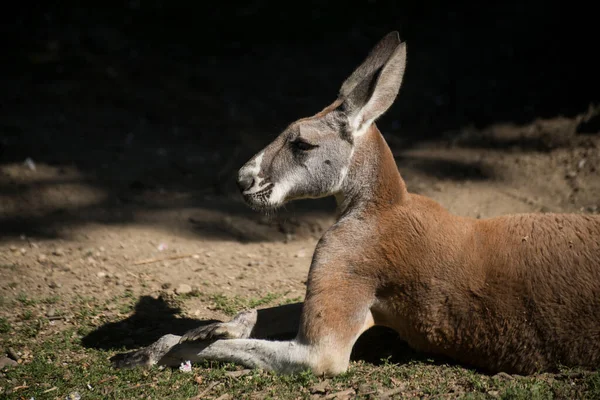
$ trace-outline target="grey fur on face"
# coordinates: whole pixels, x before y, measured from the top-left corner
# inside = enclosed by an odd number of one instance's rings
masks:
[[[371,124],[391,106],[400,88],[406,60],[406,46],[400,40],[396,32],[383,37],[366,59],[343,84],[335,102],[313,117],[300,119],[289,126],[270,144],[239,170],[238,184],[247,203],[255,209],[264,210],[276,208],[291,200],[324,197],[338,194],[343,187],[347,175],[351,167],[357,144],[356,139],[364,134]]]
[[[346,131],[346,118],[338,109],[320,117],[301,120],[291,125],[275,140],[243,167],[240,171],[240,176],[252,175],[254,183],[247,189],[242,192],[247,202],[255,208],[264,209],[274,208],[294,199],[326,197],[338,191],[349,166],[353,146]]]

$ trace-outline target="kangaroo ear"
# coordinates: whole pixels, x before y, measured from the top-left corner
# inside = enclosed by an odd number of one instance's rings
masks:
[[[365,60],[344,83],[340,90],[339,97],[343,102],[344,108],[348,117],[353,134],[360,134],[374,121],[382,115],[393,103],[399,91],[404,73],[406,62],[406,44],[400,41],[398,32],[392,32],[384,37],[373,49]]]

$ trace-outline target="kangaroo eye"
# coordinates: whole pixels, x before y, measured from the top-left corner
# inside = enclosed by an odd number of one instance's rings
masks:
[[[296,150],[303,151],[308,151],[317,147],[318,147],[318,145],[314,145],[307,142],[301,139],[297,139],[292,142],[291,143],[292,148]]]

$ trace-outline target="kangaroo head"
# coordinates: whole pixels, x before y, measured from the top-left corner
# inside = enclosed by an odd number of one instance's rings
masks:
[[[298,120],[291,124],[271,143],[256,155],[239,170],[238,185],[247,203],[254,208],[264,210],[276,208],[294,199],[327,197],[339,193],[344,186],[348,173],[352,166],[353,156],[364,142],[363,137],[370,127],[394,102],[402,82],[406,61],[406,45],[400,41],[398,32],[392,32],[384,37],[373,49],[365,60],[342,85],[337,100],[314,116]]]

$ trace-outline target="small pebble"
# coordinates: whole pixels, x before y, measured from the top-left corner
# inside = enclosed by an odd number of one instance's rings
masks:
[[[72,392],[67,396],[65,400],[81,400],[81,395],[77,392]]]
[[[53,255],[58,256],[63,256],[64,254],[64,250],[60,247],[57,248],[53,251]]]
[[[175,289],[175,293],[178,294],[188,294],[192,292],[192,288],[190,285],[186,284],[181,284]]]
[[[33,171],[36,171],[36,165],[34,161],[30,158],[29,157],[25,159],[24,164],[27,168]]]
[[[103,278],[107,276],[107,274],[105,272],[101,271],[97,273],[97,275],[99,278]]]
[[[15,367],[19,365],[18,362],[8,357],[3,357],[1,358],[0,359],[0,369],[4,368],[5,367]]]
[[[40,254],[38,257],[38,262],[41,263],[45,263],[47,260],[47,256],[43,254]]]
[[[54,289],[61,288],[62,286],[63,285],[54,281],[52,281],[48,284],[49,288]]]

